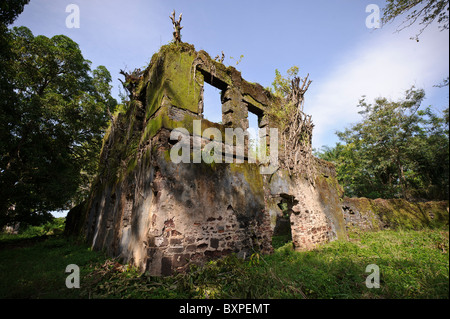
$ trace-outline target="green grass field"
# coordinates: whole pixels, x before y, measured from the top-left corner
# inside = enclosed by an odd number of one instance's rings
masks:
[[[245,261],[233,256],[210,262],[202,267],[192,267],[189,273],[168,277],[154,277],[139,273],[136,269],[107,258],[100,252],[93,251],[86,245],[60,235],[48,235],[58,232],[50,229],[23,235],[1,235],[0,240],[0,298],[234,298],[306,298],[310,299],[413,298],[449,298],[449,230],[427,229],[416,231],[384,231],[361,234],[349,241],[334,241],[310,252],[294,252],[290,242],[284,244],[286,238],[274,238],[275,252],[271,255],[260,255],[256,253]],[[81,277],[79,289],[68,289],[65,284],[66,276],[65,269],[70,263],[80,266]],[[380,288],[367,288],[365,282],[368,275],[365,271],[369,264],[378,265],[380,272]]]

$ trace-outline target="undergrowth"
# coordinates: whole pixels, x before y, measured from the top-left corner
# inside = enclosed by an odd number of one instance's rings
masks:
[[[92,251],[82,244],[60,237],[52,237],[31,246],[0,250],[0,297],[5,298],[17,297],[38,298],[54,297],[63,298],[181,298],[189,299],[208,298],[294,298],[307,299],[352,298],[449,298],[449,230],[426,229],[419,231],[384,231],[360,234],[350,241],[334,241],[309,252],[294,252],[291,242],[285,243],[280,239],[278,248],[270,255],[253,254],[249,259],[243,260],[234,255],[211,261],[202,266],[192,266],[187,273],[164,277],[150,276],[129,265],[122,265],[118,260],[106,258],[102,253]],[[78,264],[81,270],[81,289],[66,289],[64,267],[70,263]],[[380,288],[366,288],[365,281],[368,275],[365,271],[369,264],[376,264],[380,270]]]

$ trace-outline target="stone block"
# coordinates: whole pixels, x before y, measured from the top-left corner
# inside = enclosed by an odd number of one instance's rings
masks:
[[[177,245],[181,245],[183,242],[181,238],[170,238],[169,244],[172,246]]]
[[[172,257],[162,257],[161,262],[161,273],[163,276],[167,276],[172,275],[173,271],[172,266]]]
[[[210,246],[211,248],[215,248],[215,249],[219,247],[219,239],[215,238],[211,238],[210,241]]]
[[[226,101],[231,101],[235,103],[238,103],[242,101],[243,99],[243,97],[240,91],[236,88],[228,88],[228,89],[223,91],[221,96],[222,102],[223,103],[228,102]]]
[[[167,250],[169,252],[167,253],[174,254],[178,254],[184,252],[185,249],[184,246],[181,246],[177,247],[172,247]]]
[[[226,102],[222,104],[222,114],[226,114],[232,112],[236,109],[237,104],[235,102],[231,101],[226,101]]]

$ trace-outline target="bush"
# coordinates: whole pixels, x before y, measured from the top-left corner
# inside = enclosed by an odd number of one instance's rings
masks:
[[[53,220],[41,225],[37,226],[28,226],[27,228],[20,232],[21,237],[29,238],[34,237],[54,235],[62,234],[64,230],[65,222],[65,218],[54,218]]]

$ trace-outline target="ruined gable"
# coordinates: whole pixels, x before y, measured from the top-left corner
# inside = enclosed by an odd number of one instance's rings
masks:
[[[334,175],[334,167],[330,164],[316,159],[303,165],[314,166],[314,177],[279,167],[268,175],[261,170],[269,164],[250,158],[247,142],[239,146],[235,139],[227,140],[228,129],[248,129],[248,111],[258,115],[260,128],[274,127],[266,112],[279,100],[260,85],[245,81],[237,70],[212,59],[205,51],[197,51],[191,44],[176,42],[165,46],[153,56],[147,69],[129,86],[131,99],[125,111],[117,113],[104,139],[98,175],[87,203],[79,210],[77,224],[82,226],[80,231],[95,249],[105,249],[109,255],[122,258],[155,275],[169,275],[176,271],[183,271],[191,264],[234,253],[243,258],[257,252],[268,253],[272,252],[271,239],[277,218],[283,213],[279,203],[284,201],[289,208],[288,219],[291,226],[294,247],[299,250],[311,249],[324,242],[345,237],[342,212],[338,203],[342,193]],[[221,90],[222,125],[203,119],[203,89],[205,82]],[[189,161],[176,163],[171,159],[171,151],[175,145],[187,146]],[[218,143],[214,150],[215,160],[208,162],[194,160],[212,144],[212,139]],[[171,139],[171,133],[180,129],[179,141]],[[280,159],[285,146],[280,137]],[[209,135],[201,134],[209,129],[219,134]],[[266,147],[271,148],[270,139],[266,139]],[[196,153],[195,144],[200,147],[200,153]],[[232,159],[227,162],[219,159]]]

